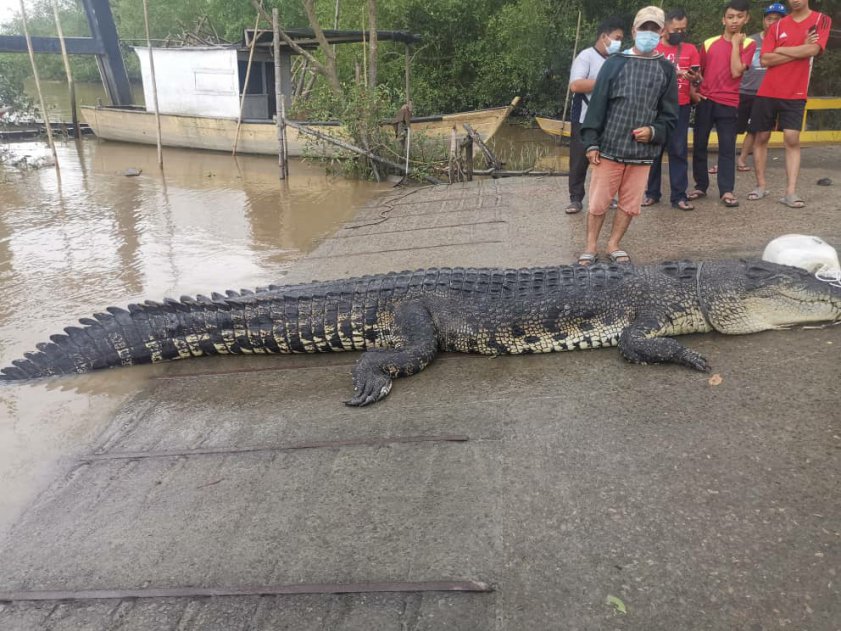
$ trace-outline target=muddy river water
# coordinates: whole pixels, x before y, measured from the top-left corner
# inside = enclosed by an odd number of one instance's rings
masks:
[[[59,172],[50,167],[24,169],[0,165],[0,363],[6,364],[73,323],[111,305],[124,306],[130,302],[283,282],[283,270],[375,197],[391,189],[391,185],[347,180],[326,175],[322,167],[296,161],[290,165],[292,177],[283,184],[278,179],[275,158],[166,149],[164,172],[157,169],[156,148],[88,140],[58,144]],[[100,372],[96,376],[22,384],[0,384],[0,536],[45,485],[103,430],[112,413],[134,393],[151,372],[142,370]],[[16,160],[25,155],[33,163],[50,154],[43,142],[5,145]],[[128,168],[142,171],[139,176],[126,176]]]

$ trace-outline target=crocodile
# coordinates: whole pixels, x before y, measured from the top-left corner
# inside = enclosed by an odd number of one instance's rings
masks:
[[[753,260],[671,261],[651,265],[605,264],[518,269],[437,268],[257,289],[128,305],[126,309],[111,307],[57,334],[1,371],[1,380],[16,380],[218,354],[308,353],[363,350],[352,371],[354,393],[347,405],[365,406],[388,396],[394,379],[419,373],[442,351],[497,355],[539,353],[616,346],[627,361],[640,364],[670,362],[702,371],[711,369],[706,359],[671,337],[676,335],[711,332],[742,334],[809,324],[841,322],[841,289],[797,268]]]

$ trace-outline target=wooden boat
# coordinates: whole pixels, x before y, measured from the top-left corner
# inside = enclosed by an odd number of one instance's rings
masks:
[[[236,134],[237,120],[232,118],[177,114],[160,114],[162,145],[169,146],[231,152]],[[138,106],[81,106],[82,117],[98,137],[108,140],[147,144],[157,144],[155,113]],[[459,138],[466,135],[462,124],[469,123],[485,142],[494,136],[519,101],[517,96],[509,106],[435,116],[412,118],[411,131],[432,139],[440,139],[443,143],[449,139],[452,128],[456,128]],[[237,147],[238,153],[278,155],[277,127],[272,120],[244,120],[241,125]],[[287,127],[288,156],[301,156],[314,153],[335,156],[338,149],[327,143],[312,140],[291,127]],[[300,121],[299,123],[322,133],[342,139],[348,136],[338,123]]]
[[[571,126],[570,122],[549,118],[536,116],[535,119],[540,129],[545,133],[551,136],[569,138],[571,135]]]
[[[800,145],[810,145],[831,144],[841,142],[841,130],[816,130],[804,129],[800,135]],[[559,137],[569,137],[571,132],[571,125],[560,120],[541,117],[536,117],[535,119],[540,129],[549,135]],[[806,107],[806,115],[811,111],[841,110],[841,97],[812,97],[807,100]],[[783,147],[783,132],[772,132],[769,146],[776,147]],[[710,147],[718,147],[718,138],[716,133],[712,131],[709,142]],[[737,137],[737,143],[741,143],[744,138],[744,134]],[[689,139],[690,148],[693,143],[692,134],[690,130]],[[804,114],[804,126],[806,120]]]

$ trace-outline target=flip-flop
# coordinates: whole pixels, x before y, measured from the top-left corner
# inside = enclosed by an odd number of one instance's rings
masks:
[[[659,203],[660,199],[656,199],[646,196],[643,200],[641,204],[642,207],[647,207],[652,206]]]
[[[718,166],[716,165],[709,168],[708,169],[708,173],[711,174],[717,174],[718,172]]]
[[[609,253],[609,258],[613,263],[624,264],[629,264],[631,261],[629,256],[626,251],[620,250],[616,250]]]
[[[579,266],[587,267],[595,263],[598,254],[585,252],[579,256],[577,262]]]
[[[679,200],[674,206],[674,208],[679,209],[685,211],[689,211],[694,210],[694,205],[687,200]]]
[[[804,200],[800,196],[796,194],[787,195],[779,199],[779,202],[785,205],[790,208],[796,209],[800,209],[806,206]]]
[[[692,201],[703,198],[707,196],[706,192],[696,189],[687,194],[687,199]]]
[[[763,188],[757,187],[746,196],[749,201],[757,201],[762,199],[768,195],[768,191]]]
[[[742,172],[747,172],[751,171],[751,167],[747,165],[738,165],[737,167],[737,171]]]
[[[730,208],[735,208],[739,206],[739,202],[737,198],[731,194],[724,194],[726,195],[721,197],[721,202],[725,207]]]

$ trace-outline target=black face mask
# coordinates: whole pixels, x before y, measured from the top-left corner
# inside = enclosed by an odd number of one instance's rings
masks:
[[[672,46],[676,46],[680,44],[684,41],[684,33],[670,33],[668,36],[668,43]]]

